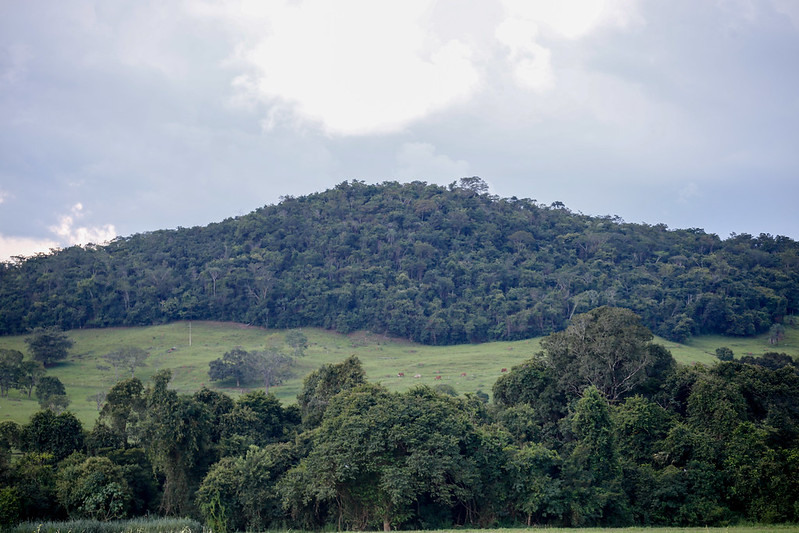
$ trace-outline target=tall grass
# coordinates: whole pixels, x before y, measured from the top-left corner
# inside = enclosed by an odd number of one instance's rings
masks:
[[[184,518],[140,518],[136,519],[105,522],[90,520],[77,520],[61,522],[31,522],[20,524],[8,530],[9,533],[198,533],[211,532],[195,520]]]

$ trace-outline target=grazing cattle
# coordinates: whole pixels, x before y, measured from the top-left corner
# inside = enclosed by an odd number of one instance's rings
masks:
[[[507,368],[502,368],[501,371],[503,373],[507,372]]]
[[[436,377],[435,375],[435,380],[441,380],[442,378],[442,376],[438,375]]]
[[[415,374],[415,376],[413,377],[417,378],[421,378],[421,374]]]
[[[400,376],[400,378],[405,376],[404,372],[400,372],[396,375],[398,375],[399,378]]]
[[[461,377],[465,377],[468,375],[464,372],[462,372],[461,375]]]

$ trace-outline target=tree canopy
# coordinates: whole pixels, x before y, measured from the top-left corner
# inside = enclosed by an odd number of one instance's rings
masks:
[[[573,316],[603,305],[633,309],[656,334],[679,341],[704,332],[743,336],[770,331],[776,347],[782,338],[778,325],[784,316],[799,312],[799,243],[783,236],[740,234],[724,239],[696,228],[670,230],[664,225],[631,224],[614,217],[593,217],[571,212],[564,205],[544,205],[530,199],[502,198],[490,195],[479,178],[469,178],[445,187],[418,182],[369,185],[358,181],[344,182],[325,192],[284,200],[242,216],[201,227],[158,231],[119,238],[105,246],[73,247],[0,265],[0,333],[23,333],[34,327],[76,328],[151,324],[183,319],[226,320],[276,328],[325,327],[344,333],[364,329],[430,344],[448,344],[529,338],[562,330]]]

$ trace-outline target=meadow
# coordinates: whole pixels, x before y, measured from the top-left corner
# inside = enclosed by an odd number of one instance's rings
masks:
[[[236,397],[259,386],[253,384],[241,389],[222,385],[208,380],[208,363],[236,346],[249,350],[259,350],[281,342],[286,331],[264,329],[233,323],[211,322],[175,322],[170,324],[146,327],[71,330],[68,335],[75,343],[68,359],[48,368],[48,375],[57,376],[64,384],[71,402],[69,408],[89,428],[98,416],[97,394],[109,389],[119,377],[101,356],[124,346],[137,346],[150,353],[145,367],[137,369],[136,376],[145,381],[158,369],[169,368],[173,373],[173,388],[182,393],[191,393],[204,386]],[[428,346],[365,332],[344,335],[321,329],[303,328],[302,332],[310,340],[306,355],[297,359],[293,377],[270,389],[284,404],[293,403],[302,386],[303,377],[323,364],[338,362],[351,355],[359,357],[370,381],[380,383],[390,390],[401,391],[419,384],[448,384],[461,394],[481,391],[488,394],[502,371],[529,359],[540,351],[540,338],[519,341],[447,346]],[[799,357],[799,326],[787,326],[785,339],[776,346],[769,344],[767,335],[748,338],[713,336],[696,337],[687,344],[679,344],[656,337],[654,341],[665,346],[680,364],[713,364],[715,348],[723,346],[731,348],[737,357],[777,351]],[[13,420],[24,424],[39,407],[35,397],[28,399],[23,392],[12,390],[7,397],[0,399],[0,420]],[[28,354],[24,336],[0,336],[0,348],[16,349]]]

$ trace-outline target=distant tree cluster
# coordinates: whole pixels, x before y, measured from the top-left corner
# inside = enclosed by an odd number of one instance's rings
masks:
[[[204,388],[189,396],[171,390],[169,370],[158,371],[147,386],[134,376],[120,381],[109,390],[96,425],[88,432],[70,412],[40,411],[26,424],[0,422],[0,526],[27,520],[82,518],[105,520],[150,514],[197,517],[214,531],[416,529],[529,525],[564,526],[704,526],[749,522],[775,523],[799,521],[799,365],[783,353],[721,361],[712,366],[679,367],[632,311],[604,306],[574,317],[569,327],[542,342],[542,352],[502,376],[494,385],[492,404],[472,395],[458,396],[421,386],[399,394],[368,382],[356,357],[321,367],[306,377],[296,405],[285,407],[272,395],[260,390],[233,398]]]
[[[323,327],[345,333],[365,329],[435,345],[529,338],[562,330],[573,316],[606,304],[633,309],[653,332],[679,342],[703,333],[745,336],[768,332],[775,346],[781,341],[780,320],[799,311],[799,243],[783,236],[736,234],[724,240],[698,229],[670,230],[664,225],[631,224],[614,217],[592,217],[570,212],[561,202],[546,206],[532,200],[491,196],[484,181],[472,176],[445,187],[418,182],[369,185],[354,180],[322,193],[283,200],[247,215],[202,227],[158,231],[119,239],[105,246],[75,247],[0,265],[0,334],[22,333],[33,327],[59,326],[64,329],[151,324],[184,319],[228,320],[276,328]]]

